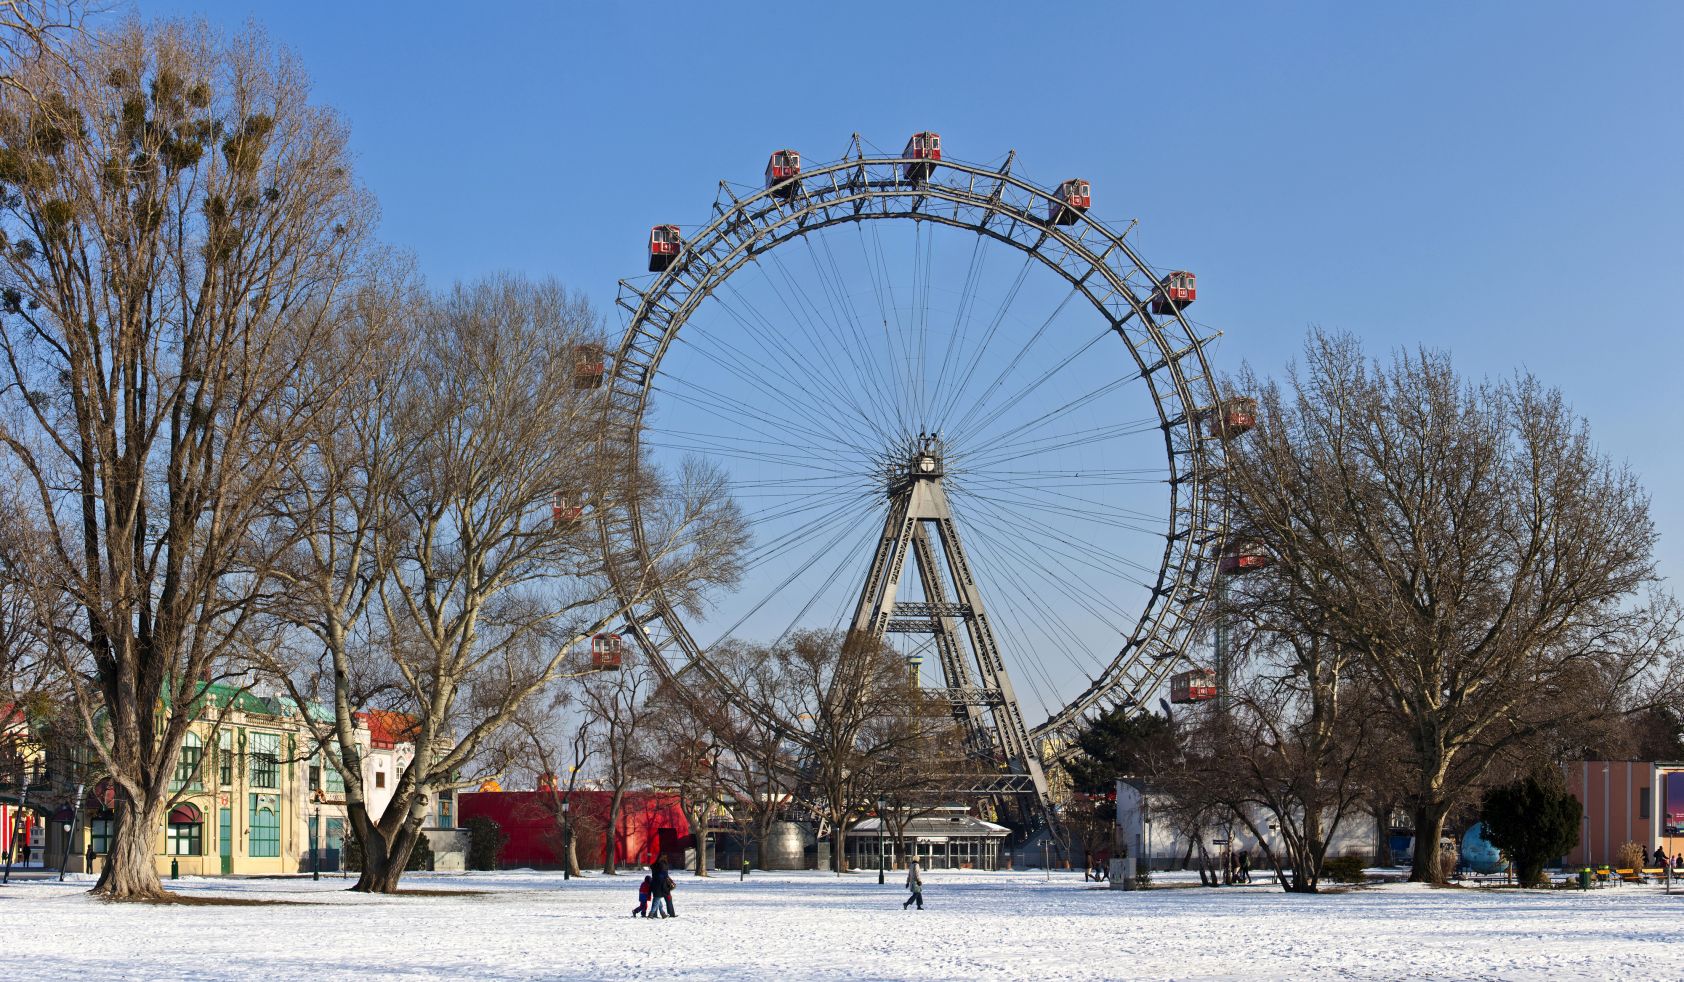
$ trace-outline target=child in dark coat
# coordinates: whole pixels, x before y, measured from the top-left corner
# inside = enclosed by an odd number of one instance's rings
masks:
[[[649,913],[649,904],[652,897],[654,884],[652,876],[646,876],[639,887],[638,896],[639,903],[632,913],[634,917],[641,916],[646,917],[659,915]]]

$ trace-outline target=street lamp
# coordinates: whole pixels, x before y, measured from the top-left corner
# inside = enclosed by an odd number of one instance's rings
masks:
[[[883,885],[885,881],[884,830],[885,819],[884,814],[885,802],[883,798],[879,797],[877,803],[879,870],[879,884]]]
[[[318,845],[321,806],[319,801],[312,804],[312,805],[312,819],[310,829],[310,841],[312,860],[312,881],[320,881],[320,851]]]

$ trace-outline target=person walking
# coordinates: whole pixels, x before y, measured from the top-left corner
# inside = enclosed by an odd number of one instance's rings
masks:
[[[903,904],[903,910],[915,903],[918,910],[923,910],[922,887],[922,881],[917,861],[913,861],[909,864],[906,885],[910,892],[910,896]]]
[[[632,912],[632,917],[646,917],[654,916],[648,911],[653,892],[653,881],[652,876],[646,876],[640,885],[638,893],[638,904]]]
[[[651,875],[653,882],[653,912],[658,914],[664,901],[666,918],[676,917],[672,896],[672,892],[675,885],[669,873],[669,868],[664,857],[659,857],[651,867]]]
[[[739,882],[745,880],[750,871],[750,860],[745,856],[742,860]]]
[[[87,848],[85,856],[85,872],[91,874],[94,872],[94,867],[97,854],[94,846],[91,841]]]
[[[1242,849],[1239,854],[1240,881],[1248,885],[1251,881],[1251,867],[1249,855],[1249,850]]]

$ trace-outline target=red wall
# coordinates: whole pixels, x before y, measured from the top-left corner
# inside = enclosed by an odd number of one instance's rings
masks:
[[[465,826],[476,816],[485,816],[498,823],[508,840],[498,856],[501,868],[561,868],[563,849],[558,796],[546,791],[468,792],[459,795],[459,824]],[[615,863],[626,865],[649,865],[661,854],[664,843],[669,864],[682,865],[684,849],[694,844],[677,795],[660,792],[628,792],[622,800]],[[569,796],[579,863],[583,869],[602,865],[603,839],[612,795],[608,792],[576,790]]]

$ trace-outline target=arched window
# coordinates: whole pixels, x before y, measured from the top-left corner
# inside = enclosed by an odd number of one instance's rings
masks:
[[[166,854],[174,856],[196,856],[202,854],[203,816],[199,809],[192,804],[184,803],[176,806],[169,814]]]
[[[179,756],[171,786],[172,793],[181,790],[184,786],[193,791],[203,790],[202,778],[199,773],[203,752],[202,741],[198,735],[190,731],[186,735]]]

